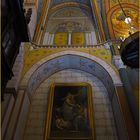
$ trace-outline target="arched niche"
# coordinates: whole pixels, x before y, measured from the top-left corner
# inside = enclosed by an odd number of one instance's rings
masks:
[[[75,40],[81,40],[79,44],[79,45],[83,44],[82,45],[88,44],[86,45],[92,45],[97,44],[96,33],[97,29],[96,28],[94,19],[92,13],[92,11],[89,6],[88,8],[86,5],[80,5],[76,3],[64,3],[50,9],[48,15],[48,17],[46,23],[43,27],[43,35],[41,40],[42,40],[43,45],[69,45],[73,44],[72,38],[78,38]],[[75,35],[72,34],[76,32],[77,33],[78,32],[79,34],[75,36]],[[77,45],[75,42],[74,45]],[[56,42],[55,40],[57,40],[57,44]],[[62,34],[65,33],[65,35]],[[57,34],[60,33],[59,35]],[[64,42],[66,43],[61,43]],[[80,43],[83,42],[85,43]]]

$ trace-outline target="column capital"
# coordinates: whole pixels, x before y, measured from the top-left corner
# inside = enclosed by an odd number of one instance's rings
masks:
[[[120,55],[114,55],[113,57],[113,61],[112,59],[114,65],[115,65],[118,70],[122,68],[126,68],[126,67],[123,62]]]

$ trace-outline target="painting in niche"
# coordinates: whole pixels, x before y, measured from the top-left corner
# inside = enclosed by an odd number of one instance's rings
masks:
[[[73,139],[78,140],[82,138],[83,139],[87,140],[93,139],[93,129],[94,131],[93,124],[92,107],[90,109],[90,105],[92,106],[91,100],[92,98],[88,96],[90,96],[89,85],[85,84],[55,84],[52,89],[50,94],[54,97],[50,99],[52,101],[50,106],[49,107],[50,110],[48,116],[49,114],[50,119],[47,119],[47,126],[46,130],[50,130],[47,133],[47,139]]]

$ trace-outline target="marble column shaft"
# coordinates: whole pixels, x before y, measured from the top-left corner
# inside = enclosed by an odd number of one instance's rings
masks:
[[[134,122],[137,129],[138,131],[139,125],[139,111],[136,101],[133,91],[132,87],[128,78],[127,72],[125,68],[120,68],[119,71],[120,76],[123,83],[124,89],[126,96],[130,109]]]

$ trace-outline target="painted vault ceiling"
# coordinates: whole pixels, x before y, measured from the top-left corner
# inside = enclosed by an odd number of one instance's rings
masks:
[[[120,0],[120,2],[125,11],[127,16],[131,18],[131,27],[127,24],[124,22],[124,18],[122,10],[118,2],[118,0],[96,0],[99,14],[100,18],[100,22],[102,23],[104,30],[108,36],[109,37],[105,39],[118,39],[125,36],[125,37],[129,36],[129,29],[130,31],[132,27],[134,32],[135,32],[140,30],[139,26],[140,24],[139,7],[138,7],[140,0]],[[50,6],[50,11],[54,11],[48,16],[50,16],[52,21],[50,22],[56,22],[53,20],[57,20],[56,23],[57,21],[59,25],[65,25],[61,22],[60,24],[60,17],[62,20],[62,16],[64,19],[65,17],[64,23],[67,23],[67,19],[65,18],[70,18],[69,19],[74,17],[83,18],[88,17],[92,23],[95,25],[95,19],[89,17],[92,17],[91,6],[90,5],[92,1],[90,0],[49,0],[51,1]],[[43,5],[42,3],[46,1],[44,0],[38,0],[38,10],[39,16],[42,9]],[[83,5],[87,7],[87,9],[88,7],[90,12],[88,12],[82,7]],[[69,4],[71,4],[74,3],[78,6],[69,6]],[[81,22],[78,18],[76,22],[78,21]],[[76,10],[76,8],[78,9],[79,7],[79,10]],[[97,24],[96,26],[93,27],[96,28]],[[55,10],[56,7],[56,12]]]

